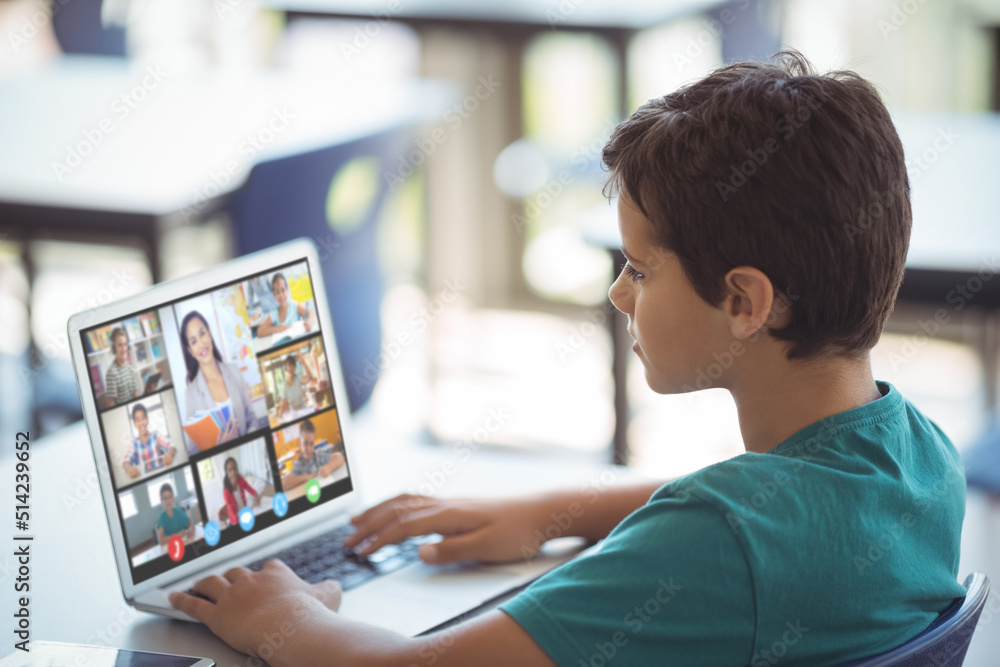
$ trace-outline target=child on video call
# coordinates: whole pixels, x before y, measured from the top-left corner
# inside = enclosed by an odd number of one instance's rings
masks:
[[[170,537],[174,535],[179,535],[186,541],[191,540],[195,534],[195,525],[193,520],[185,510],[175,506],[175,495],[173,489],[169,483],[164,483],[160,489],[161,504],[163,508],[156,523],[157,538],[160,545],[165,545]]]
[[[115,328],[111,333],[111,341],[114,358],[105,373],[105,399],[106,407],[123,404],[142,395],[142,384],[138,373],[130,363],[128,335],[123,328]]]
[[[300,452],[293,463],[292,469],[282,480],[283,487],[287,490],[294,488],[312,479],[329,476],[333,471],[344,465],[345,461],[343,454],[315,450],[316,429],[312,421],[306,419],[299,425],[299,434]]]
[[[131,479],[137,478],[142,474],[151,472],[171,465],[176,455],[176,449],[172,444],[157,433],[148,429],[148,412],[143,404],[139,403],[132,408],[132,418],[137,434],[123,459],[122,464],[124,469]]]
[[[255,573],[240,567],[199,581],[193,588],[207,599],[172,592],[171,602],[239,650],[253,654],[287,620],[295,627],[295,640],[274,648],[271,665],[422,665],[433,654],[436,665],[599,665],[617,654],[623,665],[746,665],[787,664],[832,665],[884,652],[919,634],[965,589],[957,581],[965,485],[962,465],[949,439],[889,383],[874,380],[869,361],[901,284],[911,225],[909,185],[901,142],[875,87],[853,72],[816,73],[798,52],[784,52],[769,63],[735,63],[642,106],[617,128],[603,150],[627,263],[610,290],[611,302],[624,314],[649,387],[665,395],[718,386],[734,396],[746,453],[670,482],[622,484],[586,498],[577,490],[498,500],[462,500],[400,495],[353,517],[356,532],[345,544],[365,554],[412,536],[438,533],[442,541],[419,548],[425,563],[517,560],[554,519],[576,509],[566,534],[604,541],[599,550],[548,573],[501,606],[439,634],[412,638],[340,617],[337,583],[306,584],[278,560]],[[876,209],[881,213],[859,225],[858,212]]]
[[[259,495],[240,473],[237,461],[232,456],[225,458],[224,467],[224,487],[223,496],[227,512],[228,523],[236,526],[239,522],[239,512],[241,508],[249,506],[255,508],[260,505],[261,499]],[[248,493],[250,494],[250,502],[247,498]]]
[[[287,279],[282,273],[278,272],[272,277],[271,284],[273,295],[278,307],[267,314],[257,330],[258,337],[286,331],[296,322],[304,322],[305,332],[315,330],[315,313],[309,309],[308,303],[298,303],[291,298],[289,285]]]

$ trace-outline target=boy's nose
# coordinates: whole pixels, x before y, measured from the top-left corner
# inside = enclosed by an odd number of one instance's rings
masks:
[[[610,288],[608,295],[610,300],[617,310],[625,314],[630,314],[631,309],[627,286],[623,282],[623,274],[621,271],[618,276]]]

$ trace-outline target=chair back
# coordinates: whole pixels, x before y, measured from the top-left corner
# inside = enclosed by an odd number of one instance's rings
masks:
[[[963,664],[966,653],[989,593],[989,581],[985,574],[973,573],[965,580],[966,596],[955,600],[928,628],[912,639],[900,646],[882,654],[846,664],[841,667],[922,667],[929,664],[938,667],[959,667]]]
[[[72,0],[68,2],[52,0],[51,5],[53,11],[51,23],[57,42],[64,53],[85,54],[124,57],[126,53],[126,41],[124,28],[116,26],[105,26],[102,21],[101,12],[103,0]]]
[[[246,254],[299,237],[310,237],[317,245],[351,410],[356,410],[370,398],[379,369],[382,338],[380,309],[383,290],[383,276],[379,266],[377,248],[377,223],[390,190],[385,174],[392,172],[411,136],[409,128],[397,127],[341,144],[260,162],[253,167],[246,183],[229,200],[226,206],[232,219],[239,254]],[[350,195],[363,202],[353,207],[351,220],[343,225],[330,201],[335,180],[346,172],[353,172],[347,180]]]

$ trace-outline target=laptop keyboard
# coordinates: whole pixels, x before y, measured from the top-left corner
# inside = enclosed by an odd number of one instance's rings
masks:
[[[338,580],[345,591],[352,589],[374,578],[394,571],[419,560],[417,550],[420,545],[434,540],[430,535],[413,538],[396,545],[386,545],[368,557],[358,555],[343,546],[343,540],[354,532],[352,525],[346,524],[333,530],[248,565],[249,569],[256,571],[261,569],[267,560],[277,558],[286,563],[296,574],[309,583],[317,583],[326,579]]]

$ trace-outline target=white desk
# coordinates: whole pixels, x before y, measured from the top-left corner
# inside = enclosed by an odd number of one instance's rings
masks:
[[[264,336],[258,336],[253,339],[254,349],[258,356],[264,353],[279,342],[290,341],[304,336],[311,332],[306,331],[305,323],[300,321],[292,324],[289,329],[276,333]],[[264,317],[261,317],[257,324],[251,322],[251,326],[256,326],[263,322]]]
[[[164,618],[134,610],[123,603],[102,502],[97,494],[95,468],[85,428],[79,422],[31,445],[31,532],[36,538],[31,544],[31,603],[32,639],[90,643],[211,657],[224,667],[246,664],[246,657],[230,649],[203,626]],[[582,485],[610,468],[533,454],[519,455],[478,451],[466,459],[456,458],[450,445],[439,447],[403,444],[357,432],[352,468],[360,485],[365,485],[371,498],[381,498],[395,492],[411,491],[444,469],[452,471],[437,488],[439,495],[503,495],[547,489],[555,485]],[[15,567],[9,524],[2,532],[5,541],[0,561],[0,616],[11,619],[15,603],[11,584]],[[0,479],[12,482],[15,460],[7,447],[0,463]],[[0,656],[12,652],[14,638],[10,630],[0,633]],[[4,508],[13,499],[4,497]],[[619,470],[618,482],[626,478]]]

